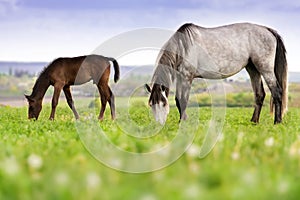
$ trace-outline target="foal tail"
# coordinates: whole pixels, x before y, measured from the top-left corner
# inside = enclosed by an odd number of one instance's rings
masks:
[[[288,108],[288,71],[286,55],[286,49],[282,39],[280,35],[274,30],[270,28],[267,28],[275,37],[277,41],[276,53],[275,60],[275,66],[274,70],[276,78],[282,90],[282,103],[281,108],[282,112],[282,116],[287,112]],[[272,98],[271,99],[270,106],[271,112],[273,112],[274,106]]]
[[[113,64],[115,72],[114,77],[114,81],[115,83],[119,80],[120,76],[120,68],[118,62],[117,63],[116,59],[109,57],[107,57],[108,60],[113,62]]]

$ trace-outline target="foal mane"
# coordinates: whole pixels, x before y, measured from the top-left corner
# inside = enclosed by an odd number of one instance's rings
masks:
[[[31,98],[35,98],[38,94],[43,93],[42,96],[43,96],[47,89],[49,85],[49,80],[47,79],[47,75],[49,67],[51,66],[56,59],[55,59],[42,69],[42,70],[38,75],[38,77],[34,85],[32,90],[32,94],[30,96]]]

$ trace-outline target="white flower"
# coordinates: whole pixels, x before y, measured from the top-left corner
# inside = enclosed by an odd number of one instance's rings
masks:
[[[157,200],[157,197],[152,194],[144,194],[141,198],[140,196],[140,200]]]
[[[42,167],[43,163],[43,161],[41,157],[35,154],[32,154],[28,157],[27,162],[28,164],[31,168],[36,169],[40,169]]]
[[[188,185],[185,189],[184,193],[187,199],[202,199],[200,198],[199,198],[201,193],[199,186],[195,184],[191,185]]]
[[[264,143],[266,145],[264,146],[271,147],[274,145],[274,139],[275,138],[271,137],[267,139],[266,139]]]
[[[289,187],[289,182],[283,180],[281,181],[280,181],[277,187],[278,187],[278,192],[282,194],[287,193],[289,189],[290,185]]]
[[[97,173],[93,172],[89,172],[91,173],[88,173],[86,177],[87,187],[90,188],[96,188],[101,184],[101,180]]]
[[[19,172],[20,168],[17,161],[15,157],[12,156],[12,157],[7,158],[3,161],[2,166],[1,166],[4,172],[9,175],[15,175]]]
[[[231,158],[234,160],[238,160],[240,158],[240,154],[239,153],[235,151],[235,153],[234,151],[231,155]]]
[[[291,146],[289,150],[289,152],[290,156],[297,157],[295,156],[300,156],[300,140],[298,140],[294,142]]]
[[[69,178],[67,173],[63,172],[59,172],[54,176],[56,177],[54,177],[57,184],[61,185],[65,185],[69,182]]]
[[[190,157],[194,157],[195,158],[199,156],[200,152],[200,147],[194,144],[192,144],[188,149],[186,152],[188,156],[189,154]]]

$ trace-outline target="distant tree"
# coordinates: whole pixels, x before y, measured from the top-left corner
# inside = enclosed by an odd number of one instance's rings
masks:
[[[9,69],[9,76],[12,76],[13,74],[13,70],[11,66]]]
[[[29,74],[28,70],[21,70],[23,69],[19,70],[17,69],[16,71],[15,69],[14,76],[18,78],[19,78],[26,75],[29,76]]]

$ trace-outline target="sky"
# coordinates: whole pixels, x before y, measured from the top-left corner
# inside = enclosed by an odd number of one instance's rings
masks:
[[[0,61],[43,61],[48,62],[58,57],[67,56],[77,56],[91,53],[102,43],[120,34],[137,29],[152,27],[176,31],[183,23],[190,22],[207,27],[211,27],[240,22],[250,22],[265,25],[277,30],[283,38],[287,49],[288,62],[290,71],[300,71],[300,0],[225,0],[171,0],[65,0],[0,0]],[[120,64],[128,65],[137,64],[151,64],[155,62],[158,50],[142,50],[138,52],[132,52],[120,59]]]

